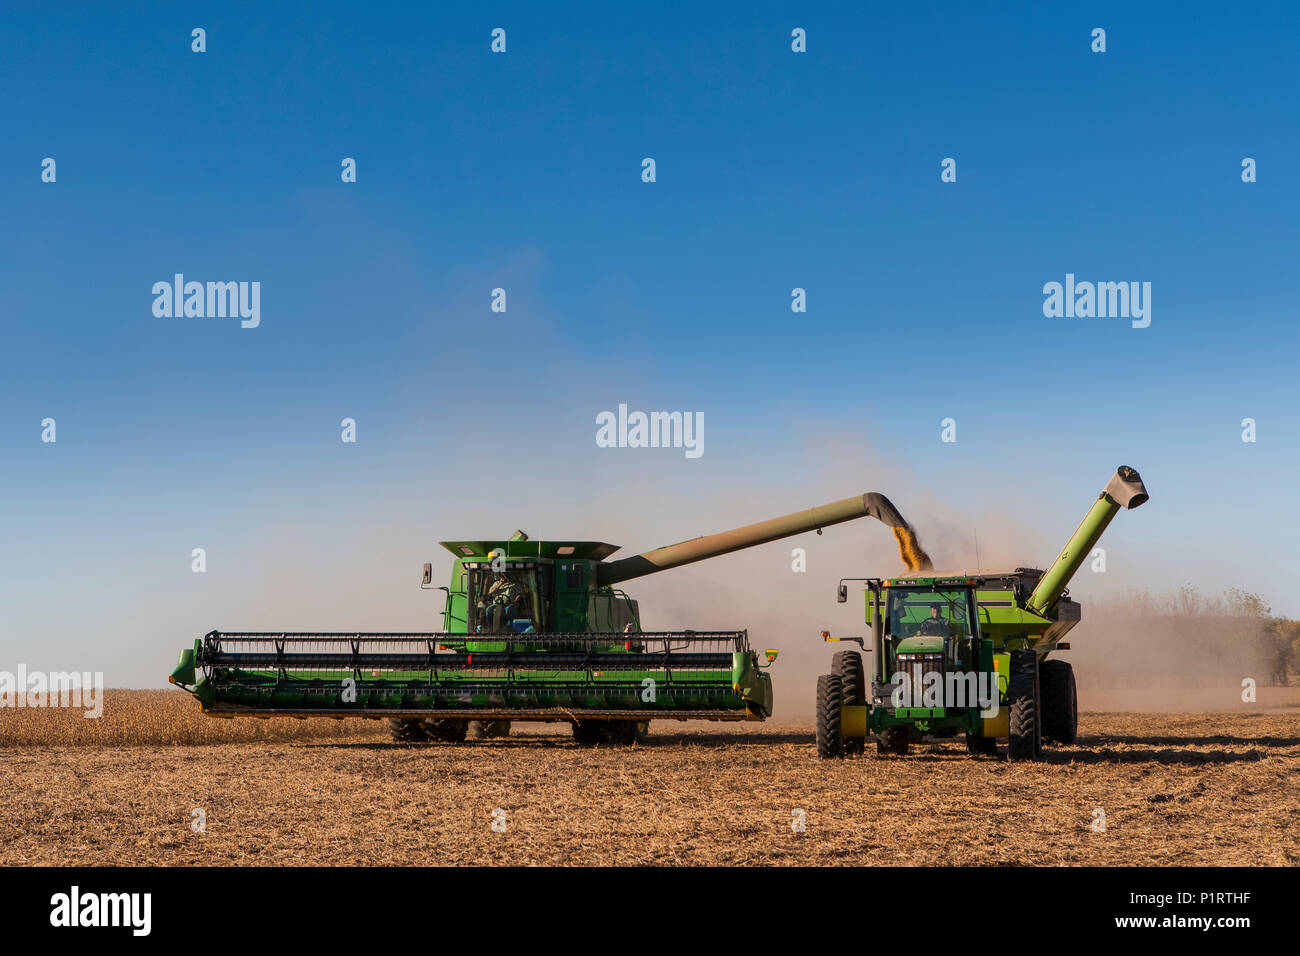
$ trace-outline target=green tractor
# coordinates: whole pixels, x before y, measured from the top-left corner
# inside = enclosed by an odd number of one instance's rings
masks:
[[[618,586],[627,580],[861,517],[874,516],[889,524],[901,520],[883,495],[869,494],[609,562],[617,546],[591,541],[533,541],[520,531],[509,539],[441,542],[454,558],[439,631],[426,633],[210,632],[183,651],[170,680],[198,699],[204,713],[221,717],[277,715],[386,718],[396,740],[460,742],[471,736],[504,736],[516,721],[569,721],[578,743],[632,744],[644,738],[650,719],[764,720],[774,706],[769,668],[778,651],[765,651],[766,663],[749,647],[747,631],[644,631],[639,605]],[[433,590],[431,565],[425,565],[423,587]]]
[[[834,758],[863,752],[872,737],[880,755],[903,755],[924,738],[964,737],[968,753],[995,756],[1000,738],[1006,740],[1009,761],[1040,760],[1043,740],[1072,744],[1077,737],[1077,696],[1072,665],[1047,655],[1070,648],[1063,639],[1081,618],[1080,604],[1068,597],[1067,586],[1120,508],[1134,509],[1149,499],[1137,470],[1121,465],[1049,570],[1021,568],[1006,572],[950,573],[923,571],[887,579],[844,579],[839,584],[838,601],[846,602],[848,580],[865,583],[866,618],[873,635],[869,652],[861,638],[834,638],[823,631],[823,640],[855,641],[873,658],[868,684],[861,652],[848,650],[834,654],[831,673],[818,678],[816,696],[816,744],[819,757]]]

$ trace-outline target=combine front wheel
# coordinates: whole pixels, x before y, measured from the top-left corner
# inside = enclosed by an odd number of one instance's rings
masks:
[[[424,729],[430,739],[441,742],[461,743],[465,741],[470,723],[468,720],[453,718],[445,718],[443,719],[432,719],[424,721]]]
[[[470,738],[477,739],[508,737],[510,733],[511,722],[507,720],[496,720],[484,721],[476,720],[470,722],[468,729]]]
[[[428,738],[420,720],[416,718],[389,718],[388,724],[391,735],[394,741],[411,743],[426,741]]]
[[[602,720],[580,720],[572,723],[574,743],[585,746],[593,746],[605,742],[605,733]]]
[[[630,746],[644,742],[648,733],[648,727],[649,721],[613,720],[607,722],[605,730],[605,738],[608,743],[617,746]]]

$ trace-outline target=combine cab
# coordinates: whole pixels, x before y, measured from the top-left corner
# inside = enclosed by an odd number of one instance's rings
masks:
[[[1077,700],[1071,664],[1047,655],[1070,646],[1062,640],[1081,618],[1080,605],[1068,597],[1067,585],[1120,508],[1137,508],[1149,497],[1137,471],[1121,465],[1052,566],[1046,572],[1022,567],[1008,572],[954,573],[920,572],[889,579],[858,579],[866,584],[866,620],[872,629],[870,684],[866,681],[861,653],[844,650],[833,656],[832,673],[819,678],[817,688],[817,748],[820,756],[829,758],[862,752],[873,737],[881,754],[906,755],[911,744],[926,738],[964,735],[969,753],[996,755],[999,738],[1007,740],[1008,760],[1037,760],[1044,740],[1073,744],[1077,733]],[[847,601],[847,584],[840,582],[838,600]]]
[[[521,531],[509,540],[442,542],[454,559],[439,631],[426,633],[328,633],[210,632],[183,653],[170,679],[200,701],[203,711],[216,716],[265,715],[385,717],[398,741],[462,741],[468,736],[505,736],[512,721],[568,721],[580,743],[632,743],[644,737],[650,719],[763,720],[772,714],[770,667],[778,652],[768,650],[763,661],[750,646],[746,631],[643,631],[638,604],[617,586],[629,579],[861,517],[875,516],[889,523],[895,513],[883,496],[868,494],[715,535],[694,539],[620,560],[606,561],[618,548],[601,542],[531,540]],[[432,566],[425,565],[424,587],[432,588]]]

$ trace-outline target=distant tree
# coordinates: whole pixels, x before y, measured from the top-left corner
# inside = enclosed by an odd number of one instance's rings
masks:
[[[1262,640],[1265,656],[1270,666],[1272,683],[1277,686],[1288,686],[1290,673],[1300,658],[1300,621],[1277,617],[1269,617],[1266,622]]]

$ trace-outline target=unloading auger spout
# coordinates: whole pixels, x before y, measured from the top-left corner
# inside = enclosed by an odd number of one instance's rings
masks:
[[[871,492],[840,500],[836,502],[730,530],[692,539],[600,565],[599,580],[601,585],[610,585],[795,535],[864,517],[875,517],[898,533],[904,530],[915,542],[915,534],[889,499],[882,494]],[[925,567],[929,567],[929,559],[921,551]]]

